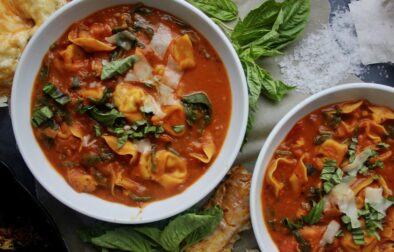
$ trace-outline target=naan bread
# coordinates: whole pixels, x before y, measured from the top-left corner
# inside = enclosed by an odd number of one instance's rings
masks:
[[[0,0],[0,84],[0,96],[9,95],[12,79],[20,56],[28,41],[35,31],[46,19],[50,15],[68,1],[64,0]]]

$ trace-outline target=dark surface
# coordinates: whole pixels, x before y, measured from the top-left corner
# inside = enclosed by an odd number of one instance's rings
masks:
[[[0,162],[0,197],[1,201],[0,216],[0,229],[8,230],[8,235],[19,245],[15,251],[38,252],[66,252],[67,249],[58,229],[52,218],[37,199],[19,182],[15,180],[14,175],[11,170],[4,163]]]

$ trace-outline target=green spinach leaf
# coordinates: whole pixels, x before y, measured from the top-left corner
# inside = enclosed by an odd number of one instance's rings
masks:
[[[103,65],[103,67],[101,75],[101,80],[104,80],[109,79],[117,75],[121,75],[123,74],[133,66],[135,62],[136,62],[140,59],[137,56],[133,55],[130,56],[125,58],[124,59],[112,61],[108,63]]]
[[[309,224],[309,225],[313,225],[319,222],[322,216],[324,208],[324,200],[322,199],[316,204],[315,202],[311,210],[307,215],[302,217],[303,221]]]
[[[113,109],[108,112],[103,112],[98,109],[99,108],[93,107],[89,112],[90,117],[91,117],[99,123],[104,126],[105,126],[109,127],[113,125],[118,118],[123,118],[124,116],[122,113],[115,109]]]
[[[51,83],[49,83],[43,87],[43,92],[48,95],[58,103],[61,105],[63,105],[67,104],[71,100],[69,96],[66,95],[61,91],[54,85]]]
[[[191,126],[197,122],[201,120],[199,124],[200,128],[204,128],[212,121],[212,105],[208,97],[205,93],[201,92],[197,92],[183,97],[182,100],[185,108],[186,116],[187,123]]]

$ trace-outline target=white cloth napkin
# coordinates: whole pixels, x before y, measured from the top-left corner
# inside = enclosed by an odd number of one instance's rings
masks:
[[[394,0],[361,0],[357,1],[352,1],[349,5],[351,15],[355,25],[360,48],[360,54],[362,63],[366,65],[369,64],[394,62]]]

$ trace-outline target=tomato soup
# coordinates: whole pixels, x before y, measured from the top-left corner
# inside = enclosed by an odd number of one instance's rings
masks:
[[[159,10],[139,4],[117,6],[99,11],[74,24],[50,48],[43,61],[40,73],[36,80],[32,97],[32,109],[31,120],[35,136],[45,155],[53,166],[76,191],[92,194],[106,200],[134,206],[139,206],[181,193],[206,172],[220,151],[228,130],[232,106],[230,85],[225,66],[221,59],[207,39],[191,26],[178,18]]]
[[[393,251],[394,225],[394,208],[392,207],[394,183],[394,113],[392,109],[372,104],[365,100],[333,104],[319,109],[307,115],[296,123],[276,150],[265,174],[262,193],[262,206],[264,218],[272,238],[280,251],[286,252],[297,251]]]

